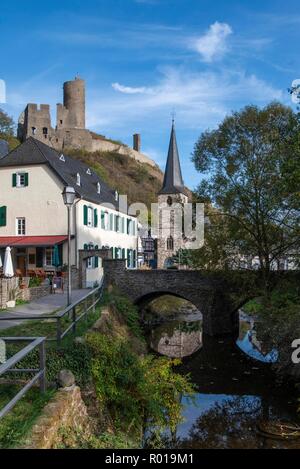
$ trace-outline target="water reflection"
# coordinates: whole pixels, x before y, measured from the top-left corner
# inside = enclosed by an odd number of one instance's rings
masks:
[[[178,368],[178,372],[190,375],[197,391],[194,401],[182,396],[184,422],[180,424],[174,434],[166,432],[162,439],[165,448],[235,448],[239,449],[254,448],[300,448],[300,439],[287,441],[262,434],[261,427],[269,429],[272,422],[280,422],[297,423],[297,396],[294,396],[294,388],[277,386],[269,363],[278,359],[278,352],[268,350],[257,340],[255,320],[243,314],[241,315],[239,340],[231,338],[216,339],[203,335],[201,318],[194,313],[182,314],[174,319],[153,327],[149,334],[149,345],[158,353],[172,357],[182,358],[182,365]],[[149,430],[146,435],[148,446],[152,446],[151,433]]]
[[[240,311],[240,324],[239,337],[236,343],[241,350],[249,356],[254,359],[262,362],[269,363],[273,363],[277,362],[278,358],[278,351],[274,349],[270,351],[266,348],[262,342],[258,340],[256,328],[259,326],[253,317],[247,316],[244,312]]]
[[[280,441],[274,438],[267,438],[261,435],[259,428],[259,422],[263,422],[278,419],[285,415],[286,419],[290,419],[291,415],[274,405],[265,398],[258,396],[246,395],[242,396],[228,395],[210,395],[198,393],[194,404],[184,398],[183,399],[184,408],[183,415],[186,421],[177,427],[176,435],[169,435],[169,442],[171,447],[190,449],[203,448],[229,449],[274,448],[284,447],[287,448],[299,447],[299,442],[295,441]]]
[[[202,344],[202,320],[196,321],[172,321],[164,323],[164,324],[153,329],[150,334],[150,345],[152,349],[161,354],[173,358],[181,358],[189,356],[193,354],[201,348]]]

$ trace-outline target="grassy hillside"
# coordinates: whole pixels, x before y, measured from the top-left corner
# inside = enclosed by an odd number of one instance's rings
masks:
[[[89,153],[82,150],[71,150],[68,156],[79,159],[88,165],[111,187],[117,189],[120,194],[127,194],[129,203],[141,202],[145,203],[149,207],[152,202],[157,202],[157,193],[161,188],[163,180],[163,175],[160,169],[149,165],[140,163],[132,158],[128,156],[112,152],[99,152]]]

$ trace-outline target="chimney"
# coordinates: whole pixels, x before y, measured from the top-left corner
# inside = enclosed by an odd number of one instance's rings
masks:
[[[6,156],[9,152],[9,147],[8,142],[4,140],[0,140],[0,159]]]
[[[142,151],[141,150],[141,135],[139,134],[134,134],[133,137],[133,149],[138,152]]]

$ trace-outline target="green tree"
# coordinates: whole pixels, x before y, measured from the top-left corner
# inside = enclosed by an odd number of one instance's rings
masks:
[[[11,117],[1,109],[0,110],[0,135],[2,134],[10,136],[13,136],[14,134],[15,129],[15,125],[12,117]]]
[[[299,246],[300,236],[299,226],[300,216],[299,208],[300,166],[300,127],[299,116],[289,108],[279,103],[272,103],[262,109],[255,106],[249,106],[225,118],[216,130],[206,132],[201,135],[195,146],[192,158],[196,169],[205,176],[197,189],[197,195],[200,200],[213,204],[213,223],[208,223],[210,249],[215,254],[212,243],[221,242],[218,248],[229,263],[243,255],[258,256],[265,286],[267,286],[271,265],[283,256],[295,252]]]

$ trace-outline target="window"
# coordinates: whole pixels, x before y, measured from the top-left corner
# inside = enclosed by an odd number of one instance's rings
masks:
[[[92,269],[93,267],[93,257],[89,257],[87,260],[87,267],[88,269]]]
[[[17,218],[16,221],[16,231],[17,235],[25,235],[26,233],[26,225],[25,218]]]
[[[48,128],[44,127],[43,128],[43,134],[45,137],[46,138],[47,138],[48,132]]]
[[[127,219],[127,234],[130,235],[131,233],[132,225],[132,221],[129,219]]]
[[[110,229],[108,227],[109,216],[108,212],[101,211],[101,227],[102,229],[106,230]]]
[[[17,173],[17,187],[25,187],[25,173]]]
[[[28,185],[28,173],[25,173],[21,172],[19,173],[14,173],[12,176],[12,186],[15,187],[21,188],[22,187],[27,187]]]
[[[120,231],[120,218],[117,214],[115,217],[115,231],[118,232]]]
[[[113,213],[110,213],[109,216],[109,230],[113,231],[114,227],[114,218]]]
[[[52,266],[53,264],[53,248],[51,247],[45,249],[45,265],[48,266]]]
[[[169,237],[167,240],[167,250],[173,251],[174,249],[174,241],[172,237]]]
[[[101,192],[101,186],[99,182],[97,184],[97,193],[100,194]]]
[[[77,173],[76,178],[76,183],[79,187],[81,184],[81,180],[80,175],[81,174]]]
[[[88,207],[87,216],[87,226],[92,227],[93,225],[93,211],[92,207]]]
[[[172,198],[170,195],[167,200],[167,203],[170,207],[172,205],[173,201],[172,202]]]
[[[63,124],[63,120],[60,120],[60,124],[62,125]]]
[[[37,131],[36,127],[32,127],[32,135],[35,135],[36,133],[36,129]]]

